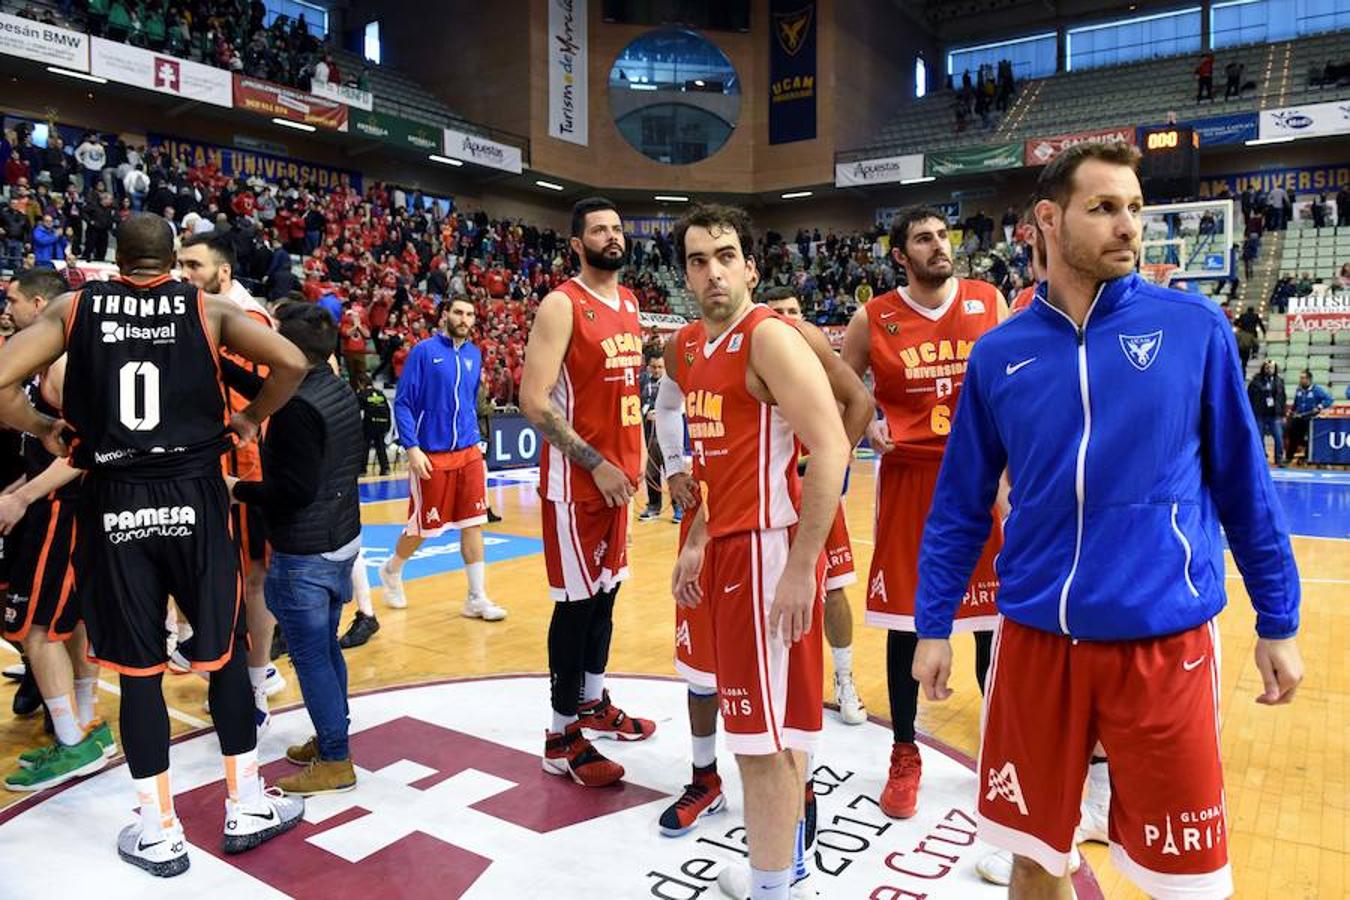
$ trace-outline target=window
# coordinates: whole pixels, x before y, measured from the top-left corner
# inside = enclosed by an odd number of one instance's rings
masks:
[[[380,22],[372,21],[365,26],[364,33],[364,58],[369,61],[378,65],[381,61]]]
[[[328,30],[328,12],[325,8],[300,0],[264,0],[265,12],[264,24],[269,26],[278,18],[284,16],[290,21],[298,20],[303,15],[310,34],[320,39],[326,37]]]
[[[1230,0],[1230,2],[1216,3],[1211,8],[1211,32],[1212,48],[1218,48],[1266,42],[1268,38],[1269,9],[1266,0]]]
[[[1201,23],[1199,6],[1180,10],[1102,23],[1069,30],[1066,37],[1067,69],[1079,70],[1125,63],[1151,58],[1197,52],[1201,49]]]
[[[927,92],[927,85],[926,64],[924,60],[921,56],[916,56],[915,61],[914,73],[915,95],[916,98],[921,98],[925,96]]]
[[[990,65],[997,71],[997,62],[1006,59],[1012,63],[1014,75],[1019,80],[1053,75],[1057,68],[1056,36],[1053,32],[982,45],[952,49],[947,54],[947,73],[959,85],[963,72],[970,71],[973,80],[981,65]]]
[[[1280,6],[1287,7],[1293,5],[1297,35],[1301,36],[1350,28],[1350,6],[1342,0],[1294,0],[1293,4],[1286,0]]]

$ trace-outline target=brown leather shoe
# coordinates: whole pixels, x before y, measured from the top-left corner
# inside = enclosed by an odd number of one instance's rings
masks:
[[[304,744],[287,747],[286,757],[289,761],[298,765],[306,766],[319,758],[317,736],[311,736]]]
[[[350,759],[338,761],[328,761],[315,759],[298,773],[278,779],[274,784],[288,795],[309,796],[346,792],[356,788],[356,776]]]

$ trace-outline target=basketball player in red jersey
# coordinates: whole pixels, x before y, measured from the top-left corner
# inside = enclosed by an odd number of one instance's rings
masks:
[[[800,844],[805,757],[816,750],[821,727],[823,676],[820,625],[824,570],[823,550],[838,503],[850,447],[826,373],[801,334],[766,308],[754,306],[749,292],[758,276],[741,248],[753,246],[748,217],[735,207],[699,206],[676,226],[673,242],[703,316],[704,342],[681,355],[673,375],[683,391],[693,454],[693,475],[703,495],[672,576],[672,591],[681,606],[709,605],[714,668],[728,747],[736,754],[744,786],[744,808],[751,869],[751,900],[788,900],[793,882],[806,873],[792,864]],[[804,484],[797,474],[797,439],[813,456]]]
[[[642,427],[638,375],[643,366],[637,298],[617,281],[628,256],[622,222],[613,202],[597,197],[579,201],[573,208],[570,248],[581,258],[581,275],[559,285],[540,302],[528,341],[520,392],[522,411],[546,441],[541,460],[542,523],[550,596],[555,602],[548,638],[552,716],[545,743],[544,769],[590,787],[608,785],[623,778],[624,767],[603,757],[590,743],[591,736],[633,741],[651,737],[655,723],[632,717],[611,704],[604,682],[613,627],[613,609],[619,585],[628,575],[626,550],[628,506],[640,477]]]
[[[908,285],[879,296],[858,310],[846,330],[842,357],[860,375],[872,368],[875,398],[883,415],[868,428],[869,444],[882,456],[878,474],[875,549],[869,578],[865,622],[888,629],[887,676],[894,741],[888,778],[879,801],[883,812],[894,818],[908,818],[916,813],[922,762],[915,742],[918,684],[909,674],[916,646],[913,617],[919,545],[972,344],[1007,315],[1005,303],[993,284],[954,277],[953,254],[943,213],[929,207],[908,209],[893,222],[889,241],[894,260],[908,275]],[[994,558],[1002,541],[997,522],[958,615],[957,628],[976,632],[976,675],[982,687],[989,662],[991,630],[996,622]]]
[[[1046,268],[1044,239],[1034,224],[1034,217],[1029,210],[1026,218],[1031,224],[1030,251],[1030,265],[1031,283],[1022,289],[1014,299],[1010,307],[1010,314],[1019,312],[1029,307],[1034,300],[1037,285],[1045,278]]]

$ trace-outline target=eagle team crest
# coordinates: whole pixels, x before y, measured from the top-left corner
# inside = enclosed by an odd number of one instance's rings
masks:
[[[776,34],[781,47],[790,56],[795,56],[802,46],[806,36],[809,31],[814,11],[814,5],[808,5],[792,13],[780,14],[775,14]]]
[[[1130,335],[1122,334],[1118,335],[1121,347],[1127,358],[1134,367],[1140,371],[1145,371],[1150,367],[1159,354],[1164,333],[1160,330],[1151,333],[1140,335]]]

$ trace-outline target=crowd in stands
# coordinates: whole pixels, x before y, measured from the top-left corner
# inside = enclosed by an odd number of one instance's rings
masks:
[[[964,132],[973,117],[978,117],[983,128],[987,130],[993,128],[996,123],[995,113],[1006,113],[1018,89],[1010,60],[1000,60],[996,66],[988,64],[980,65],[973,80],[969,69],[962,72],[961,87],[955,91],[953,105],[956,133]]]
[[[1241,100],[1244,92],[1256,89],[1256,83],[1246,78],[1246,65],[1238,60],[1231,60],[1224,65],[1225,88],[1223,100],[1236,99]],[[1206,52],[1194,70],[1197,83],[1196,100],[1197,104],[1203,100],[1215,101],[1213,86],[1215,64],[1215,55],[1211,52]]]
[[[1307,75],[1307,79],[1309,86],[1321,88],[1333,88],[1341,86],[1350,85],[1350,60],[1342,60],[1338,61],[1328,60],[1324,66],[1312,66]]]

